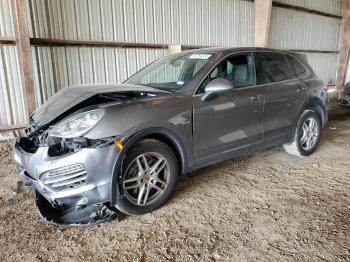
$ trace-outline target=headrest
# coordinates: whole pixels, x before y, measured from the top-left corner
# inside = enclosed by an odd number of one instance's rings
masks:
[[[246,64],[242,64],[244,65],[235,65],[234,73],[233,77],[233,81],[235,84],[244,83],[247,81],[248,75],[248,65]]]

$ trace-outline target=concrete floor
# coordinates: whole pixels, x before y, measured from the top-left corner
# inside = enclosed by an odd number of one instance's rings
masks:
[[[280,148],[274,148],[252,156],[235,159],[195,172],[180,181],[174,197],[162,208],[150,214],[138,217],[126,217],[122,220],[89,227],[59,227],[47,224],[37,216],[31,191],[27,189],[17,195],[13,191],[19,176],[7,155],[9,146],[0,142],[1,157],[0,168],[0,260],[11,261],[25,260],[30,261],[112,261],[309,261],[350,261],[350,110],[341,109],[333,103],[329,124],[323,131],[320,145],[315,154],[307,158],[299,158],[288,155]]]

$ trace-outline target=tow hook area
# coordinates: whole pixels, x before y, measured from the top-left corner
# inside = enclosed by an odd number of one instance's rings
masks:
[[[122,213],[115,209],[112,210],[103,204],[97,204],[88,206],[76,207],[67,207],[60,205],[53,205],[35,189],[35,197],[36,207],[40,217],[49,223],[56,225],[64,226],[84,226],[98,224],[103,222],[107,222],[116,219],[120,220],[123,215]]]

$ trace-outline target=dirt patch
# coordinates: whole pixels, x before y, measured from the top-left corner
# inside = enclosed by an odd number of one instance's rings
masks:
[[[12,158],[11,154],[13,145],[13,141],[0,141],[0,167],[9,166],[13,164],[12,159]]]
[[[332,113],[327,127],[323,131],[320,145],[316,153],[307,158],[299,158],[288,155],[280,148],[274,148],[252,156],[227,161],[191,174],[180,181],[174,196],[164,207],[150,214],[138,217],[127,217],[121,222],[114,221],[96,226],[79,228],[69,227],[58,227],[47,224],[36,215],[32,193],[29,189],[14,195],[13,190],[19,177],[15,167],[9,164],[9,146],[1,143],[0,194],[0,252],[2,260],[13,261],[24,259],[28,261],[112,261],[273,261],[350,261],[350,175],[349,171],[350,153],[350,111],[336,108],[339,112]]]

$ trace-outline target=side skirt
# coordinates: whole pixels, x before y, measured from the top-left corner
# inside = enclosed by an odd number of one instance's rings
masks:
[[[202,162],[187,170],[186,174],[187,173],[194,171],[198,169],[206,167],[223,162],[227,160],[239,157],[251,155],[262,151],[273,147],[280,146],[283,144],[279,142],[278,143],[274,142],[264,142],[260,144],[258,145],[260,146],[256,146],[253,148],[248,148],[243,151],[241,150],[230,152],[224,155],[221,155],[220,158],[213,158]],[[286,140],[285,143],[286,143],[290,140]]]

